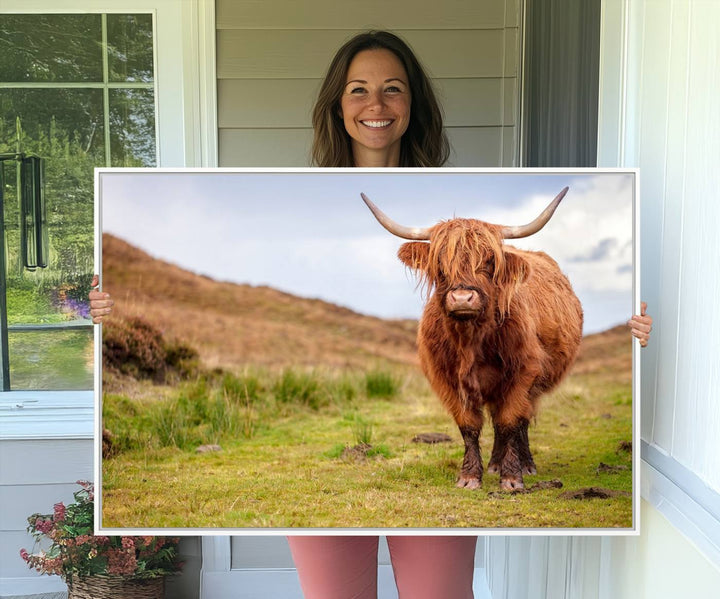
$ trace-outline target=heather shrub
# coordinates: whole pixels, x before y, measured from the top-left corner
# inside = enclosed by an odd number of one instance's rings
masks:
[[[130,318],[113,318],[106,321],[103,328],[103,367],[108,371],[139,379],[149,379],[160,384],[174,378],[189,378],[199,370],[198,352],[185,344],[165,341],[161,331],[142,317],[136,316]]]

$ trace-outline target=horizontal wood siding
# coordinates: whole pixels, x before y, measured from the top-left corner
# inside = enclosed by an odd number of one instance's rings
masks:
[[[50,440],[0,440],[0,540],[0,580],[31,577],[35,575],[19,557],[19,549],[24,548],[30,550],[33,546],[33,538],[26,532],[27,517],[34,513],[52,513],[54,504],[61,501],[67,503],[73,501],[73,492],[80,488],[75,484],[77,480],[91,480],[93,476],[93,439],[54,439]]]
[[[0,472],[2,472],[2,485],[51,484],[66,482],[73,483],[80,479],[92,479],[92,438],[87,440],[7,441],[0,441]]]
[[[297,129],[281,129],[228,129],[219,131],[219,147],[220,167],[227,167],[231,166],[254,167],[279,166],[286,167],[308,167],[310,162],[310,146],[312,138],[312,132],[311,128]]]
[[[317,78],[323,76],[336,50],[357,32],[301,30],[230,30],[218,32],[218,78]],[[504,29],[497,30],[395,31],[409,43],[433,78],[463,78],[515,76],[514,64],[506,73],[504,63]],[[513,47],[509,45],[507,52],[513,52]],[[509,60],[514,60],[514,56],[509,56]]]
[[[336,50],[354,34],[369,29],[390,29],[401,35],[413,48],[435,82],[445,114],[445,123],[453,148],[451,159],[452,166],[514,166],[517,146],[518,84],[520,68],[520,0],[486,0],[470,3],[459,0],[443,3],[401,1],[392,3],[378,1],[337,3],[324,0],[310,4],[287,2],[280,4],[221,0],[216,5],[219,166],[308,166],[312,136],[310,117],[321,81]],[[382,14],[382,22],[377,22],[377,14]]]
[[[442,2],[417,2],[415,10],[411,10],[407,1],[388,2],[384,0],[347,1],[327,0],[315,0],[311,3],[296,0],[284,2],[281,10],[276,3],[251,0],[218,1],[216,17],[218,29],[350,29],[380,27],[391,30],[408,29],[470,29],[499,28],[508,23],[517,25],[519,17],[517,3],[494,0],[446,0]]]

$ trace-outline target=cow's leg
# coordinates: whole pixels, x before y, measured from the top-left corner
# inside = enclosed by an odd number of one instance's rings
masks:
[[[465,451],[462,465],[459,477],[456,486],[461,488],[476,489],[480,488],[482,480],[483,468],[479,447],[480,427],[468,426],[460,426],[460,430],[465,446]]]
[[[523,475],[533,475],[537,474],[537,469],[529,446],[528,427],[529,423],[526,419],[520,422],[518,446],[519,457]],[[500,473],[500,465],[502,461],[502,453],[503,447],[500,442],[501,434],[498,433],[498,426],[494,423],[494,441],[492,453],[488,467],[486,472],[495,474]]]
[[[498,400],[491,403],[491,410],[495,433],[494,445],[491,463],[500,473],[500,485],[503,490],[518,490],[524,488],[523,474],[533,474],[537,471],[529,449],[528,432],[529,421],[534,415],[536,402],[530,395],[530,391],[539,373],[536,361],[528,357],[525,368],[516,373],[512,384],[504,390]]]
[[[487,469],[488,473],[496,474],[500,472],[500,465],[502,458],[502,447],[500,441],[500,435],[498,432],[498,427],[496,423],[493,424],[494,430],[494,438],[493,447],[490,460]]]
[[[524,424],[522,421],[514,425],[505,425],[499,424],[495,427],[496,433],[496,442],[498,446],[499,469],[500,475],[500,485],[502,490],[511,491],[524,489],[522,455],[523,455],[522,442],[522,431]]]
[[[533,475],[537,474],[537,469],[530,450],[528,433],[529,421],[523,419],[520,424],[520,434],[519,445],[520,459],[523,475]]]

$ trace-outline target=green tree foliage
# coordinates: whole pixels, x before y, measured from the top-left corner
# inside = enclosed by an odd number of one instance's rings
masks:
[[[4,163],[4,196],[5,238],[9,287],[47,291],[62,286],[77,298],[86,297],[93,268],[93,168],[97,166],[151,166],[155,164],[155,128],[154,117],[152,15],[107,15],[107,46],[102,43],[103,16],[99,14],[20,14],[0,16],[0,82],[53,84],[48,88],[7,87],[0,89],[0,153],[20,151],[45,158],[45,193],[50,241],[50,268],[31,273],[23,269],[19,249],[20,231],[14,160]],[[150,88],[108,89],[110,131],[106,131],[104,91],[97,87],[56,87],[65,84],[103,84],[103,52],[108,58],[108,80],[115,83],[150,84]],[[110,163],[106,154],[106,136],[110,153]]]
[[[45,159],[45,196],[49,242],[49,267],[30,271],[23,267],[20,248],[20,218],[15,160],[2,162],[4,231],[2,241],[6,249],[8,317],[9,325],[51,323],[88,316],[87,298],[94,266],[94,166],[155,166],[155,136],[152,14],[68,14],[0,14],[0,154],[21,152]],[[10,358],[12,388],[37,388],[36,364],[51,364],[55,358],[53,344],[33,333],[10,332]],[[87,343],[79,342],[63,359],[83,364]]]

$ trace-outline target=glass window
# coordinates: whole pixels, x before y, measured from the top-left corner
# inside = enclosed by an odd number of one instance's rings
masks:
[[[7,353],[0,347],[0,353],[9,366],[9,381],[4,381],[5,390],[35,390],[91,389],[93,385],[93,332],[86,301],[93,272],[93,168],[97,166],[123,166],[144,167],[156,165],[155,94],[153,23],[152,14],[6,14],[0,16],[0,141],[4,262],[7,327]],[[49,252],[47,268],[26,269],[21,250],[21,217],[19,204],[18,155],[44,158],[44,191]]]

